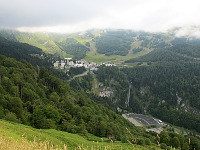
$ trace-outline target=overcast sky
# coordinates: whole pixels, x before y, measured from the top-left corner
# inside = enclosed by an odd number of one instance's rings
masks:
[[[95,28],[104,28],[127,29],[151,31],[165,31],[174,27],[184,27],[184,30],[179,33],[186,32],[195,32],[191,34],[197,34],[196,29],[195,31],[191,31],[189,26],[195,26],[196,28],[200,26],[200,0],[0,0],[0,27],[15,28],[24,31],[39,31],[62,32],[75,32]]]

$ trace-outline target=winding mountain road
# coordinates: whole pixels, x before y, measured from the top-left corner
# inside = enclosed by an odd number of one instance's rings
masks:
[[[68,81],[70,81],[78,77],[84,76],[88,75],[89,71],[88,69],[87,71],[86,71],[81,74],[76,75],[72,78]]]

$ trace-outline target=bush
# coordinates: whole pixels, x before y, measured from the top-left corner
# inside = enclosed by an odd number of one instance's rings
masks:
[[[137,139],[137,144],[140,145],[145,145],[145,140],[143,139]]]
[[[161,143],[160,146],[161,149],[165,149],[166,150],[167,149],[167,145],[165,143]]]
[[[4,119],[8,121],[16,122],[17,123],[21,123],[21,120],[17,118],[16,114],[11,112],[8,112],[5,117]]]

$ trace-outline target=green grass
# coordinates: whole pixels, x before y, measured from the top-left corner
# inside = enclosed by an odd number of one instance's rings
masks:
[[[99,64],[106,62],[108,62],[116,64],[120,64],[127,60],[134,58],[137,58],[138,57],[146,54],[150,52],[146,49],[145,50],[135,54],[129,54],[125,56],[114,55],[108,56],[103,55],[105,54],[100,54],[96,52],[92,51],[87,52],[86,57],[83,59],[89,62],[95,62]]]
[[[71,56],[61,50],[57,45],[54,40],[50,37],[49,36],[48,34],[42,33],[20,33],[16,35],[17,40],[20,42],[29,44],[36,47],[40,48],[45,52],[50,54],[54,54],[56,53],[63,57],[71,57]]]
[[[68,150],[77,149],[86,149],[84,150],[91,149],[121,149],[125,149],[130,150],[128,149],[144,150],[152,148],[152,147],[144,147],[127,143],[115,142],[113,143],[112,141],[106,142],[109,139],[96,137],[92,135],[89,135],[90,140],[94,139],[95,140],[100,140],[98,141],[89,141],[87,140],[83,137],[77,134],[73,134],[65,132],[54,130],[56,129],[36,129],[29,126],[24,125],[6,121],[2,120],[0,120],[0,142],[2,146],[3,144],[5,149],[6,144],[8,147],[10,142],[15,143],[14,147],[15,146],[18,145],[22,145],[23,149],[26,149],[25,146],[30,148],[33,147],[37,147],[43,145],[44,148],[47,142],[47,147],[52,147],[60,149],[63,149],[64,145],[66,145]],[[10,149],[12,149],[11,145],[10,144]],[[0,148],[1,149],[2,149],[1,145]],[[154,148],[156,149],[156,147],[153,147]]]
[[[93,38],[89,38],[85,36],[74,35],[70,35],[72,36],[69,36],[69,38],[73,38],[83,45],[85,45],[86,42],[90,42],[92,39]]]

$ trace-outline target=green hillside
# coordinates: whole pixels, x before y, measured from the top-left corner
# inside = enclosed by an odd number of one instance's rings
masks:
[[[15,35],[16,37],[16,39],[20,42],[29,44],[37,47],[42,49],[45,53],[52,54],[56,54],[63,57],[69,57],[71,56],[65,53],[65,52],[61,50],[59,46],[55,43],[54,39],[55,39],[53,34],[45,33],[25,33],[19,32]]]
[[[15,150],[20,149],[25,150],[29,149],[30,150],[39,149],[43,150],[52,149],[62,150],[61,149],[67,150],[83,149],[87,150],[92,149],[107,149],[112,150],[129,149],[144,150],[152,148],[150,147],[142,147],[142,146],[125,143],[117,142],[112,142],[111,140],[103,138],[99,138],[94,136],[91,136],[91,141],[88,141],[85,136],[85,138],[77,134],[73,134],[66,132],[59,131],[52,129],[37,129],[27,126],[24,125],[11,122],[3,121],[5,120],[0,120],[0,149],[5,150]],[[159,148],[153,147],[157,150]]]
[[[168,61],[173,61],[173,62],[182,60],[183,61],[199,60],[200,58],[200,40],[197,39],[189,40],[186,38],[176,38],[169,43],[171,43],[170,45],[172,46],[167,46],[167,47],[163,45],[163,46],[158,48],[153,51],[152,51],[147,54],[136,58],[132,58],[126,61],[127,63],[140,62],[149,62]]]
[[[136,32],[128,30],[92,30],[81,33],[67,34],[38,33],[26,33],[14,31],[1,31],[0,34],[9,39],[32,45],[42,49],[46,53],[51,54],[55,54],[61,57],[71,57],[77,59],[83,59],[89,62],[94,62],[99,63],[109,62],[117,64],[120,64],[127,60],[141,56],[146,54],[155,49],[162,47],[168,47],[173,38],[173,36],[166,34],[157,34],[141,32]]]
[[[167,61],[173,61],[173,62],[182,60],[183,61],[187,61],[192,60],[192,58],[184,56],[180,54],[173,51],[162,49],[157,49],[159,50],[155,50],[147,54],[140,57],[130,59],[130,60],[125,61],[125,63],[143,62],[150,62]]]
[[[25,60],[34,65],[35,65],[50,67],[52,66],[51,60],[52,61],[54,56],[45,54],[40,48],[33,46],[30,45],[26,43],[20,43],[16,41],[12,40],[1,35],[0,36],[0,54],[15,58],[18,60]]]
[[[82,34],[60,35],[51,35],[50,39],[59,45],[61,51],[64,50],[69,53],[75,58],[83,58],[84,57],[97,62],[118,62],[122,63],[126,60],[136,64],[136,66],[129,68],[107,67],[103,65],[96,71],[91,74],[68,81],[58,78],[58,74],[66,76],[64,72],[62,74],[48,71],[51,63],[60,57],[45,54],[42,50],[38,48],[25,43],[19,43],[15,38],[17,33],[1,33],[0,40],[0,59],[0,119],[28,125],[38,129],[43,133],[50,135],[56,135],[60,139],[60,133],[69,132],[69,138],[74,134],[79,134],[90,140],[100,139],[97,137],[103,137],[104,141],[112,141],[115,143],[130,143],[125,145],[131,146],[140,145],[145,147],[158,146],[168,150],[171,147],[185,149],[192,148],[199,148],[197,135],[199,131],[200,119],[198,115],[200,111],[199,94],[199,78],[200,74],[199,55],[199,40],[193,41],[178,38],[174,40],[168,35],[145,33],[141,32],[133,34],[133,31],[128,31],[128,39],[131,39],[128,44],[124,48],[124,34],[124,30],[116,39],[117,31],[99,31],[98,34],[93,32],[87,32]],[[174,132],[162,132],[158,134],[151,132],[146,132],[143,128],[135,126],[118,114],[128,112],[141,113],[152,115],[165,121],[194,131],[189,135],[181,135]],[[122,47],[124,56],[115,48],[116,41]],[[111,93],[111,95],[102,97],[99,94],[100,91],[106,93]],[[95,37],[101,39],[99,43],[105,43],[96,46],[97,42]],[[110,47],[109,54],[101,49]],[[111,45],[106,40],[109,36],[112,40]],[[81,138],[75,137],[81,140],[78,144],[73,145],[78,146],[83,143]],[[7,138],[2,135],[2,139],[5,143]],[[29,141],[28,137],[24,142]],[[33,35],[30,34],[32,40]],[[59,133],[55,133],[57,129]],[[127,94],[129,90],[129,97]]]
[[[14,59],[0,55],[0,119],[4,119],[10,121],[25,124],[40,129],[55,129],[72,133],[79,133],[86,136],[90,134],[100,137],[104,137],[114,141],[119,141],[127,143],[128,141],[132,141],[131,143],[145,146],[146,145],[156,145],[156,136],[153,134],[145,132],[143,128],[136,127],[119,115],[105,107],[93,101],[93,99],[89,98],[84,90],[75,91],[72,87],[78,87],[75,82],[68,84],[64,81],[58,78],[46,69],[42,67],[35,67],[27,63],[17,61]],[[136,139],[141,142],[133,142],[133,139]]]
[[[150,114],[165,121],[178,126],[184,127],[191,130],[195,130],[200,133],[200,120],[199,116],[200,108],[199,102],[200,98],[199,96],[200,71],[200,65],[199,61],[182,61],[184,60],[176,61],[168,61],[164,60],[164,61],[153,62],[143,66],[138,65],[134,67],[130,68],[124,68],[120,69],[116,67],[109,67],[101,66],[95,73],[95,82],[102,86],[96,87],[92,84],[91,92],[99,89],[97,88],[108,89],[104,91],[109,91],[113,92],[113,95],[102,98],[97,96],[96,100],[101,103],[115,110],[119,107],[124,110],[128,110],[130,112],[139,113]],[[127,101],[128,95],[129,86],[131,85],[129,102],[129,106],[127,107],[125,102]]]
[[[84,45],[80,43],[76,40],[73,38],[67,38],[67,39],[61,42],[57,42],[57,44],[61,49],[69,54],[74,56],[74,59],[78,59],[78,60],[82,59],[86,56],[86,52],[89,51],[89,48]]]

